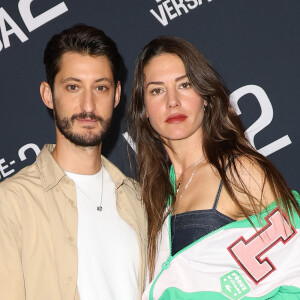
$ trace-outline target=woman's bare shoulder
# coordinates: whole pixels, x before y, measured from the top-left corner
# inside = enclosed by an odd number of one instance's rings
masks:
[[[268,177],[268,174],[265,173],[259,162],[245,155],[241,155],[234,158],[234,162],[231,161],[232,165],[227,172],[227,176],[231,183],[236,196],[241,205],[251,210],[252,212],[253,205],[255,205],[254,212],[260,211],[269,204],[273,202],[276,196],[272,190]]]

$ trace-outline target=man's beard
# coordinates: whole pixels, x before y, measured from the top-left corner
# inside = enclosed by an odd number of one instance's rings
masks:
[[[54,117],[56,125],[59,130],[65,137],[67,139],[74,144],[78,146],[85,147],[92,147],[100,145],[103,140],[107,134],[111,125],[112,118],[104,120],[101,116],[94,115],[96,114],[92,112],[86,113],[88,112],[83,112],[79,114],[74,114],[71,118],[63,117],[61,118],[58,113],[56,107],[54,100]],[[85,127],[87,131],[85,134],[81,134],[75,133],[72,130],[74,123],[77,118],[84,119],[88,118],[91,120],[98,120],[102,128],[96,133],[92,133],[92,127],[89,128],[88,126]]]

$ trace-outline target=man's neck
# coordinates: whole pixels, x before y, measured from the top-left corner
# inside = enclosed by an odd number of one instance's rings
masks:
[[[96,174],[101,168],[101,145],[93,147],[83,147],[77,146],[67,140],[63,141],[57,140],[57,144],[52,153],[52,156],[63,170],[68,172],[85,175],[89,175]]]

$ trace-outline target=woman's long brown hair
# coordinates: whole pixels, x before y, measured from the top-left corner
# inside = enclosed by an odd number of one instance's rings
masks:
[[[158,237],[167,214],[167,206],[169,195],[173,197],[172,207],[176,200],[169,178],[169,172],[171,163],[160,136],[153,130],[146,116],[144,101],[144,69],[151,59],[162,54],[175,54],[181,59],[185,67],[187,75],[194,89],[201,97],[207,101],[207,107],[202,125],[203,129],[203,151],[208,162],[216,168],[228,193],[246,218],[252,223],[249,219],[249,214],[261,212],[262,206],[262,199],[256,199],[247,188],[237,172],[236,163],[239,159],[239,155],[247,156],[255,165],[259,165],[264,174],[264,182],[268,182],[275,196],[278,207],[288,216],[294,209],[300,216],[300,209],[284,178],[271,162],[253,148],[245,137],[242,124],[229,102],[229,92],[218,73],[213,69],[198,49],[188,42],[180,38],[165,36],[153,40],[144,47],[137,60],[133,84],[131,102],[128,118],[130,135],[136,143],[137,151],[138,179],[141,185],[142,199],[146,209],[148,218],[148,260],[150,279],[153,277],[157,247]],[[241,205],[235,194],[234,189],[248,195],[251,210]],[[227,169],[229,176],[226,175],[225,166],[233,156],[238,156],[232,162]]]

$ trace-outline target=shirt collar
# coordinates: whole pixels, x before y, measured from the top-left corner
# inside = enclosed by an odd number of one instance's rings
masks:
[[[46,144],[41,151],[37,158],[37,164],[40,174],[41,174],[42,184],[45,191],[49,190],[55,187],[66,175],[59,165],[57,163],[51,154],[55,147],[55,144]],[[101,156],[101,161],[104,166],[107,170],[111,177],[117,189],[123,184],[126,184],[132,188],[136,188],[134,185],[134,181],[125,176],[116,166],[103,156]]]
[[[66,176],[64,172],[57,163],[51,154],[54,148],[55,148],[55,144],[46,144],[41,151],[37,158],[37,164],[41,177],[43,189],[46,191],[55,187],[60,181],[60,180]]]
[[[112,163],[105,157],[102,154],[101,159],[101,161],[103,165],[107,170],[113,181],[117,189],[124,183],[132,187],[133,187],[132,180],[131,180],[127,177]]]

